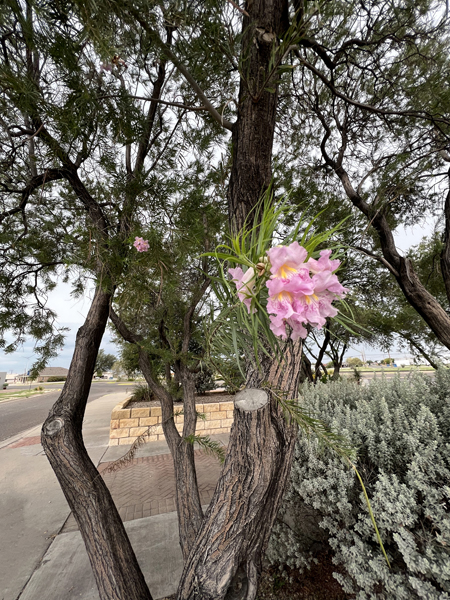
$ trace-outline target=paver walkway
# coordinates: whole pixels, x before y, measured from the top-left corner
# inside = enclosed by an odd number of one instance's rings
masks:
[[[112,462],[101,463],[98,468],[110,491],[123,521],[128,521],[145,517],[172,512],[176,510],[175,499],[175,478],[172,458],[170,454],[157,455],[135,458],[115,471],[106,471]],[[206,505],[210,502],[221,471],[221,465],[217,458],[199,450],[194,451],[201,505]],[[72,513],[63,528],[62,532],[76,531],[78,527]]]

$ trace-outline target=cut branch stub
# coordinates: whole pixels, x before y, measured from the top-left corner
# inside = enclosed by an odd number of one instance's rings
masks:
[[[251,389],[246,389],[236,394],[235,399],[235,407],[240,409],[244,411],[253,411],[263,407],[269,402],[269,398],[266,392],[262,390],[250,388]]]

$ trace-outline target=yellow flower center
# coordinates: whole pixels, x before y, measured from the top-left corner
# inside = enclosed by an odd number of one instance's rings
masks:
[[[291,293],[289,292],[283,291],[279,293],[278,292],[277,297],[278,301],[282,302],[283,300],[287,300],[291,302],[292,304],[293,297]]]
[[[297,269],[291,267],[286,264],[285,264],[280,267],[279,271],[281,278],[286,279],[290,278],[289,277],[291,273],[297,273]]]
[[[318,296],[314,293],[313,292],[312,296],[305,295],[305,300],[308,305],[312,302],[311,297],[315,300],[319,300]]]

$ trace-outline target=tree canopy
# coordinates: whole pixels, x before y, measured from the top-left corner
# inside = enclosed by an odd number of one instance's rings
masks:
[[[447,7],[431,0],[321,1],[253,0],[241,5],[227,0],[201,2],[124,0],[5,1],[0,8],[0,334],[0,346],[12,352],[29,334],[38,340],[39,368],[60,348],[63,334],[45,300],[59,279],[72,282],[76,295],[93,286],[95,291],[86,322],[79,331],[68,381],[43,427],[43,444],[76,517],[93,564],[101,598],[149,599],[149,593],[111,497],[82,447],[81,428],[89,387],[108,318],[133,353],[152,391],[161,402],[165,434],[177,465],[177,496],[181,542],[186,564],[179,600],[193,599],[193,582],[201,582],[204,594],[221,580],[224,594],[243,576],[249,591],[256,589],[262,556],[292,460],[296,429],[286,423],[272,390],[259,446],[240,420],[213,506],[224,506],[233,501],[226,477],[242,483],[243,457],[236,446],[246,440],[258,459],[250,469],[266,463],[272,493],[265,504],[243,491],[242,501],[253,518],[217,521],[203,514],[196,486],[192,444],[181,443],[195,433],[195,374],[203,367],[205,323],[216,315],[213,295],[208,296],[215,265],[202,255],[226,239],[227,232],[236,236],[270,186],[275,200],[287,195],[293,212],[284,227],[293,229],[300,218],[318,216],[313,230],[330,229],[347,217],[338,238],[345,247],[345,285],[354,290],[349,303],[373,339],[390,341],[394,332],[423,355],[435,346],[450,348],[450,196],[449,189],[450,62]],[[405,256],[396,247],[396,228],[420,222],[424,215],[442,218],[439,233]],[[288,379],[278,373],[271,382],[288,396],[298,394],[300,345],[285,345]],[[348,339],[329,322],[321,339],[337,368]],[[236,531],[231,558],[222,553],[210,569],[214,539],[225,539],[229,531]],[[173,404],[181,393],[184,400],[183,436],[175,428]],[[247,386],[259,387],[265,377],[248,367]],[[149,251],[143,255],[132,246],[136,236],[148,241]],[[275,371],[268,351],[261,361],[266,378]],[[107,568],[95,563],[99,546]],[[263,488],[262,470],[254,480]]]

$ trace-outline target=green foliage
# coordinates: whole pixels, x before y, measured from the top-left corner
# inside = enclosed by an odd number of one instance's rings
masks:
[[[151,392],[146,384],[137,384],[133,387],[131,397],[131,401],[136,402],[150,402],[153,398]]]
[[[213,375],[214,375],[213,371],[206,365],[201,365],[198,371],[195,375],[195,389],[196,393],[201,395],[208,391],[215,389],[215,383]]]
[[[139,362],[138,351],[137,347],[133,344],[123,343],[121,346],[120,357],[121,355],[120,364],[121,368],[125,371],[126,376],[129,378],[134,377],[139,370]]]
[[[241,372],[239,366],[233,358],[234,357],[229,358],[220,356],[214,361],[220,365],[220,372],[224,380],[224,386],[227,393],[234,393],[241,389],[245,382],[245,378]]]
[[[214,456],[223,464],[225,460],[226,449],[221,442],[213,440],[208,436],[195,435],[191,435],[184,438],[185,443],[193,444],[197,443],[203,451]]]
[[[321,516],[321,526],[328,532],[330,544],[334,550],[336,562],[344,567],[345,574],[335,574],[347,593],[355,593],[358,600],[389,598],[407,599],[440,600],[450,595],[450,564],[448,560],[450,481],[449,443],[450,439],[450,412],[449,408],[450,376],[446,371],[438,371],[434,378],[417,375],[408,379],[376,379],[365,388],[348,381],[304,387],[303,404],[317,417],[341,431],[358,450],[358,469],[365,481],[368,494],[392,568],[388,569],[379,552],[363,496],[356,481],[346,467],[326,448],[321,450],[315,441],[300,435],[297,447],[290,488],[285,498],[283,512],[300,502],[318,510]],[[273,560],[293,566],[306,564],[311,559],[300,552],[294,533],[287,530],[279,521],[273,533],[269,554]]]
[[[113,365],[116,361],[116,357],[112,354],[108,354],[102,349],[100,349],[96,360],[94,371],[100,377],[102,373],[111,369]]]
[[[50,376],[47,381],[50,382],[62,382],[66,380],[67,378],[68,377],[56,376]]]

